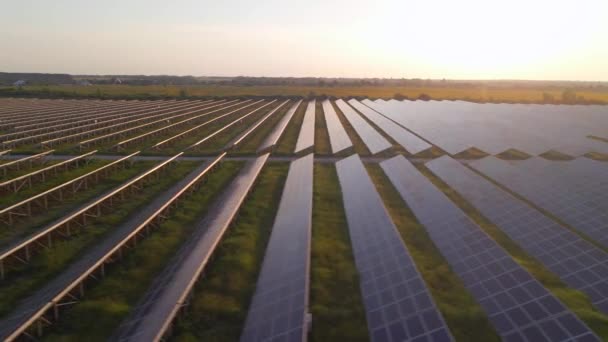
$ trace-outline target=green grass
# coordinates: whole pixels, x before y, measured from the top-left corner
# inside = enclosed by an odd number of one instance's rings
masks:
[[[195,224],[204,214],[208,205],[233,178],[242,166],[241,162],[224,162],[219,169],[209,174],[206,183],[197,191],[180,201],[180,206],[171,213],[168,220],[162,223],[160,227],[151,231],[151,235],[139,242],[138,247],[126,253],[122,261],[107,268],[107,276],[87,292],[85,298],[75,306],[66,311],[61,319],[44,339],[48,341],[81,341],[84,335],[87,341],[106,341],[138,301],[156,275],[166,266],[172,255],[191,234]]]
[[[371,154],[368,148],[366,147],[361,138],[356,132],[350,123],[346,118],[342,112],[335,103],[334,101],[330,101],[331,104],[336,112],[337,115],[351,141],[353,145],[354,152],[362,156],[370,156]]]
[[[2,182],[22,176],[47,167],[60,162],[59,160],[45,160],[41,161],[33,162],[30,167],[30,163],[26,162],[21,165],[18,169],[14,168],[10,170],[6,170],[6,176],[4,172],[0,172],[0,182]],[[7,160],[7,162],[12,161],[14,160]],[[0,162],[0,165],[4,164]]]
[[[482,308],[477,303],[440,253],[428,235],[427,231],[417,220],[383,171],[378,164],[366,164],[367,169],[409,251],[446,322],[457,341],[481,341],[488,342],[500,340]]]
[[[77,232],[67,240],[59,241],[50,248],[44,250],[39,254],[33,256],[30,263],[21,265],[16,269],[11,271],[6,279],[0,282],[0,315],[5,314],[13,307],[16,302],[42,285],[84,253],[87,248],[95,244],[114,227],[126,220],[138,210],[150,202],[162,191],[168,188],[174,183],[180,180],[197,165],[193,162],[179,162],[160,177],[158,181],[149,183],[135,196],[127,195],[125,201],[115,205],[112,211],[97,218],[90,218],[89,225]]]
[[[285,129],[283,134],[277,143],[275,154],[282,155],[289,155],[293,154],[297,141],[307,106],[307,101],[302,101],[302,102],[294,114],[292,118]]]
[[[554,295],[560,300],[604,340],[608,340],[608,316],[604,315],[595,309],[586,295],[577,290],[570,288],[565,284],[554,274],[546,268],[538,261],[529,255],[513,241],[499,228],[493,224],[468,202],[454,190],[425,167],[421,165],[417,165],[420,170],[457,205],[487,233],[503,248],[512,256],[514,260],[529,272]]]
[[[282,118],[283,118],[294,103],[293,100],[283,105],[283,106],[263,123],[259,126],[256,129],[253,133],[248,136],[232,154],[253,154],[257,152],[257,150],[272,132]]]
[[[46,210],[37,212],[32,216],[18,220],[8,229],[4,229],[0,230],[0,247],[4,246],[16,239],[32,232],[39,228],[52,222],[63,216],[67,213],[107,191],[113,188],[151,167],[156,162],[146,161],[136,161],[122,169],[118,169],[100,182],[96,184],[90,185],[88,189],[84,189],[70,196],[65,196],[61,202],[56,202]]]
[[[47,176],[45,182],[32,181],[32,187],[30,188],[25,187],[16,193],[10,193],[1,197],[0,198],[0,207],[7,207],[14,204],[59,185],[92,171],[111,162],[107,160],[94,159],[89,162],[78,167],[67,170],[60,169],[56,174],[54,174]]]
[[[254,187],[241,208],[237,220],[227,232],[225,238],[220,242],[213,261],[208,265],[205,277],[197,286],[188,313],[176,326],[174,341],[238,341],[254,291],[282,191],[288,168],[288,163],[269,163],[262,171]]]
[[[313,321],[313,327],[310,340],[315,342],[334,341],[368,341],[368,334],[365,313],[360,293],[359,280],[354,261],[345,214],[342,203],[342,196],[334,164],[318,164],[314,165],[313,216],[311,258],[311,295],[310,302]]]
[[[315,126],[314,153],[321,155],[327,155],[331,154],[331,148],[328,133],[321,101],[316,101],[315,112]]]

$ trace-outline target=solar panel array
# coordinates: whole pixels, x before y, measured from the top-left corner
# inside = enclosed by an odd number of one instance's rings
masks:
[[[491,157],[487,157],[470,163],[472,167],[483,173],[514,192],[519,194],[539,207],[547,211],[604,246],[608,247],[608,183],[606,177],[600,182],[601,170],[605,170],[606,166],[600,163],[592,164],[579,161],[569,167],[571,162],[554,162],[553,167],[539,170],[536,162],[529,161],[514,163]],[[575,168],[588,165],[599,169],[595,178],[592,171],[587,172],[588,177],[579,177],[582,171]]]
[[[588,138],[588,135],[605,136],[608,131],[608,109],[604,106],[595,106],[577,105],[573,106],[520,104],[481,104],[462,101],[374,101],[364,100],[365,104],[394,120],[451,154],[457,154],[470,148],[475,147],[490,154],[498,154],[510,149],[516,149],[533,155],[537,155],[553,150],[574,156],[579,156],[591,152],[608,153],[608,143]]]
[[[397,156],[381,163],[383,169],[397,190],[410,207],[420,223],[424,225],[434,243],[455,272],[488,315],[490,321],[504,341],[599,341],[598,337],[543,286],[518,264],[514,261],[512,257],[492,239],[409,162],[401,156]]]
[[[347,102],[360,112],[368,119],[379,127],[388,135],[410,153],[415,154],[426,150],[432,147],[432,146],[417,136],[408,131],[391,120],[382,115],[355,99],[352,99]]]
[[[315,100],[308,102],[307,107],[300,130],[295,149],[294,153],[298,153],[302,151],[314,147],[315,119]]]
[[[608,254],[526,204],[501,189],[452,158],[445,156],[425,164],[429,169],[459,193],[527,252],[538,260],[567,284],[571,287],[578,289],[587,294],[595,306],[603,312],[608,313]]]
[[[346,131],[338,117],[338,116],[329,100],[324,100],[322,103],[323,110],[325,115],[325,119],[329,136],[332,153],[335,154],[349,148],[353,146],[351,141]]]
[[[265,151],[270,148],[273,148],[278,142],[280,138],[283,134],[285,130],[291,119],[300,105],[302,101],[302,99],[293,104],[288,111],[283,117],[275,126],[272,131],[265,139],[263,143],[258,147],[257,152],[258,153]]]
[[[386,341],[390,342],[407,341],[453,341],[449,331],[410,255],[368,175],[358,155],[354,155],[335,163],[342,191],[345,210],[357,268],[360,275],[360,285],[366,312],[368,326],[372,341]]]
[[[379,153],[392,147],[391,143],[387,140],[366,121],[360,115],[341,99],[340,99],[335,102],[353,128],[361,138],[363,142],[373,155],[374,154]]]
[[[306,319],[308,305],[312,206],[313,172],[313,153],[292,162],[289,171],[276,217],[253,298],[249,310],[241,339],[242,342],[256,341],[305,341],[307,336]]]
[[[233,221],[246,197],[269,157],[267,153],[246,164],[219,197],[208,209],[204,217],[195,223],[195,230],[188,239],[173,256],[156,278],[153,283],[112,338],[113,341],[160,341],[167,332],[179,310],[187,301],[196,281],[206,268],[219,243]]]

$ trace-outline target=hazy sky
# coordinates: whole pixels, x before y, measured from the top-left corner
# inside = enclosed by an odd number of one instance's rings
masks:
[[[475,79],[533,79],[608,80],[608,0],[460,0],[290,1],[116,0],[96,1],[74,0],[0,0],[0,71],[23,72],[55,72],[79,74],[144,74],[355,77],[403,77]]]

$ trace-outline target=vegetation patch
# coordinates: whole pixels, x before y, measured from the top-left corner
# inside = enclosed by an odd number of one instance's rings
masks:
[[[94,159],[80,166],[79,167],[64,171],[60,170],[54,175],[48,176],[45,181],[41,182],[36,181],[32,181],[32,188],[25,188],[16,193],[10,193],[1,197],[0,198],[0,207],[7,207],[40,193],[90,172],[111,162],[107,160]]]
[[[9,277],[5,280],[0,282],[0,314],[6,314],[18,301],[44,284],[55,275],[65,269],[67,265],[76,260],[86,252],[87,248],[97,243],[114,227],[125,221],[135,212],[150,202],[162,191],[168,188],[174,183],[182,179],[197,165],[192,162],[180,162],[163,175],[158,181],[147,185],[137,196],[129,196],[127,200],[114,207],[113,211],[96,218],[91,218],[89,225],[73,234],[69,239],[56,242],[51,248],[45,249],[39,254],[34,255],[30,262],[11,272]]]
[[[0,247],[5,246],[16,239],[34,231],[56,220],[85,203],[99,196],[106,191],[115,187],[129,179],[141,173],[156,163],[148,161],[136,161],[131,164],[127,164],[125,168],[117,171],[106,177],[103,181],[91,186],[87,189],[83,189],[72,196],[64,198],[62,202],[51,206],[47,209],[43,211],[37,212],[32,216],[20,220],[16,222],[8,229],[0,230]],[[71,180],[64,174],[62,177],[63,181]],[[16,203],[16,199],[12,199],[9,203]],[[38,193],[32,191],[31,195]]]
[[[489,154],[477,148],[473,147],[470,148],[465,150],[454,155],[453,154],[453,158],[458,159],[472,160],[484,158],[484,157],[489,156]]]
[[[495,156],[497,157],[504,160],[523,160],[527,159],[531,157],[532,156],[524,152],[514,149],[510,149],[508,150],[503,152]]]
[[[430,238],[425,228],[420,224],[378,164],[366,164],[367,168],[371,177],[375,184],[392,219],[395,224],[435,301],[453,335],[457,341],[501,341],[482,308],[475,300],[438,250]]]
[[[316,101],[315,106],[315,128],[314,151],[315,154],[323,155],[327,155],[331,154],[331,148],[325,119],[321,101]]]
[[[164,222],[145,239],[138,243],[138,247],[125,254],[121,261],[107,268],[107,276],[96,286],[88,290],[84,299],[66,312],[50,333],[43,339],[49,341],[80,341],[84,335],[87,341],[106,341],[126,317],[148,287],[154,278],[166,265],[172,255],[190,235],[196,222],[203,216],[208,205],[217,196],[236,174],[243,164],[239,162],[223,162],[220,168],[208,175],[207,182],[199,190],[180,200],[180,204],[170,215],[168,220]]]
[[[503,232],[502,230],[485,217],[467,201],[454,190],[425,167],[421,165],[417,165],[420,171],[423,173],[491,237],[495,241],[511,255],[516,262],[529,272],[554,295],[558,298],[571,310],[577,315],[597,334],[605,340],[608,340],[608,317],[595,309],[586,295],[580,291],[570,288],[565,284],[553,273],[546,268],[538,261],[529,255]]]
[[[566,161],[575,159],[573,157],[554,150],[552,150],[539,155],[539,156],[546,159],[550,160],[559,161]]]
[[[249,305],[253,295],[282,192],[288,169],[288,163],[269,163],[262,171],[251,193],[247,198],[239,212],[238,218],[219,245],[212,262],[208,265],[205,276],[194,291],[195,295],[192,300],[188,313],[176,326],[174,341],[238,341],[245,321]]]
[[[314,168],[313,209],[313,216],[311,258],[311,292],[310,303],[313,322],[310,340],[315,342],[334,341],[347,341],[352,342],[369,340],[364,308],[360,292],[359,279],[354,260],[342,198],[339,182],[334,164],[323,164],[315,163]]]

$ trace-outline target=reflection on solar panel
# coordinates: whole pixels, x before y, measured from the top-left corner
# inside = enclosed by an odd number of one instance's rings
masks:
[[[367,321],[372,341],[449,341],[453,340],[440,313],[435,305],[425,284],[385,208],[358,155],[354,155],[335,163],[343,195],[344,204],[356,265],[360,275],[361,289],[366,311]]]
[[[575,156],[583,155],[589,152],[608,153],[608,143],[587,138],[591,135],[600,136],[608,132],[608,111],[605,106],[583,106],[512,104],[482,104],[460,101],[366,101],[364,103],[419,135],[451,154],[456,154],[470,148],[475,147],[490,154],[497,154],[510,149],[516,149],[533,155],[537,155],[552,150]]]
[[[306,319],[308,305],[310,240],[312,215],[313,153],[291,163],[280,204],[274,224],[254,296],[249,311],[242,336],[240,340],[244,342],[255,341],[305,341],[307,336]]]
[[[608,314],[608,254],[509,194],[447,155],[427,163],[427,167],[470,202],[486,217],[493,222],[528,253],[537,259],[558,276],[569,286],[580,290],[587,294],[597,308]]]
[[[383,169],[397,190],[410,207],[420,223],[424,225],[434,243],[447,261],[488,315],[490,320],[504,341],[599,341],[598,337],[545,288],[518,264],[494,241],[484,232],[408,161],[401,155],[380,163]]]
[[[330,142],[332,153],[335,154],[344,150],[348,148],[352,147],[352,143],[347,133],[339,119],[330,101],[325,99],[322,104]]]
[[[364,119],[341,99],[338,99],[336,104],[342,112],[353,128],[361,138],[363,142],[370,151],[372,155],[392,147],[392,145]]]
[[[298,153],[302,151],[314,147],[315,119],[315,100],[313,100],[308,103],[301,127],[299,135],[297,140],[295,149],[294,153]]]
[[[598,181],[601,171],[596,171],[596,176],[582,177],[577,177],[577,173],[582,171],[567,171],[568,168],[575,169],[576,165],[568,167],[570,161],[552,162],[553,167],[546,167],[539,171],[537,163],[526,162],[511,163],[492,157],[487,157],[470,163],[471,166],[513,191],[519,194],[539,207],[546,210],[604,246],[608,247],[608,211],[606,207],[608,202],[608,182],[606,178],[602,181]],[[600,163],[596,165],[577,161],[580,165],[601,168],[605,170],[606,166]],[[594,171],[588,171],[587,175],[592,175]]]
[[[416,154],[432,147],[431,145],[384,116],[365,105],[355,99],[351,99],[348,103],[360,112],[368,119],[378,126],[387,134],[411,154]]]
[[[272,148],[276,145],[280,138],[283,134],[288,124],[301,103],[303,101],[301,100],[292,105],[292,106],[289,110],[283,117],[275,126],[273,130],[267,137],[262,144],[257,150],[257,153],[260,153]]]

